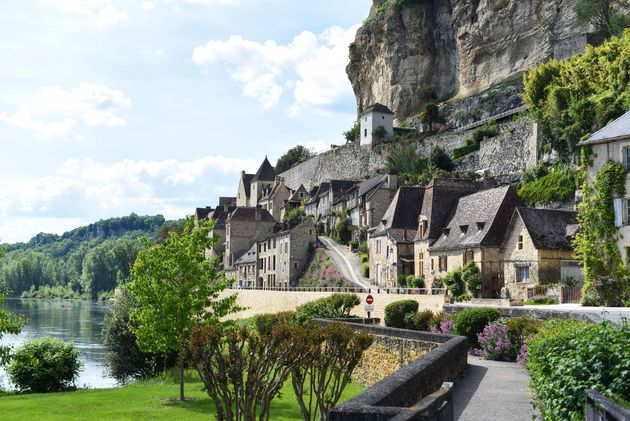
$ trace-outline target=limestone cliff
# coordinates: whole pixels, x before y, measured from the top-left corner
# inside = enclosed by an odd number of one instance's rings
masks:
[[[484,90],[515,76],[537,64],[552,58],[562,59],[582,50],[587,42],[586,28],[578,25],[572,9],[576,0],[374,0],[370,14],[356,35],[356,39],[350,48],[350,61],[347,71],[355,92],[359,112],[371,103],[379,102],[391,107],[399,120],[417,114],[426,100],[444,101],[454,98],[462,98]]]

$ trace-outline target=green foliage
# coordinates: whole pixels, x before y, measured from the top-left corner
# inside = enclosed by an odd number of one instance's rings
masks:
[[[454,149],[453,154],[454,159],[458,159],[475,151],[479,150],[481,142],[486,138],[491,138],[499,134],[499,130],[494,119],[486,123],[482,126],[474,130],[470,138],[467,139],[465,146]]]
[[[447,273],[443,280],[450,293],[454,297],[458,297],[465,293],[465,284],[462,278],[462,269],[458,269],[451,272]]]
[[[386,163],[383,169],[383,173],[398,175],[412,184],[418,176],[418,175],[422,173],[426,167],[426,159],[422,158],[417,152],[416,147],[413,143],[408,143],[404,144],[399,144],[391,151],[387,157]]]
[[[387,134],[387,132],[384,126],[378,126],[374,128],[373,127],[372,133],[373,137],[374,137],[378,140],[382,141],[385,137]]]
[[[626,171],[622,164],[610,161],[601,168],[592,186],[586,179],[582,187],[582,202],[578,207],[577,218],[583,228],[576,236],[574,244],[578,257],[582,259],[585,277],[582,292],[583,305],[605,305],[610,306],[623,305],[623,301],[630,295],[630,283],[617,246],[618,232],[615,223],[615,216],[613,198],[618,197],[625,197],[625,189]]]
[[[65,343],[58,339],[46,337],[39,339],[27,340],[13,354],[11,363],[7,368],[7,372],[11,381],[18,390],[33,392],[51,392],[65,390],[73,386],[82,365],[79,359],[79,350],[71,343]]]
[[[455,166],[451,158],[445,150],[438,146],[431,150],[429,158],[429,164],[432,169],[435,170],[437,169],[447,171],[452,171]]]
[[[360,257],[362,263],[368,263],[369,261],[369,255],[367,254],[361,254]]]
[[[534,296],[534,297],[524,300],[524,305],[544,305],[557,304],[558,302],[556,298],[552,297],[538,296]]]
[[[349,143],[358,142],[360,138],[360,124],[357,122],[355,122],[351,129],[343,133],[344,138],[345,138],[347,143]]]
[[[358,240],[360,241],[358,246],[357,251],[361,254],[368,254],[368,249],[367,240]]]
[[[613,38],[597,47],[588,46],[584,53],[562,62],[552,60],[542,64],[529,71],[524,78],[524,101],[528,106],[532,117],[538,123],[544,150],[555,149],[568,159],[574,155],[576,150],[575,146],[584,136],[598,129],[630,109],[630,90],[628,86],[630,79],[628,71],[630,67],[630,30],[626,30],[621,38]]]
[[[303,204],[293,209],[288,212],[286,212],[283,218],[283,222],[299,222],[304,214],[304,206]]]
[[[400,300],[389,304],[385,307],[384,316],[384,321],[386,326],[398,328],[405,328],[405,317],[409,314],[417,313],[419,305],[416,300]]]
[[[514,349],[519,350],[524,342],[531,336],[536,334],[543,322],[540,320],[527,317],[515,317],[509,318],[505,322],[509,330],[511,341],[514,347]]]
[[[28,291],[23,291],[20,298],[48,299],[52,299],[56,298],[61,299],[77,299],[81,298],[81,294],[73,289],[71,283],[65,286],[59,285],[55,286],[43,285],[37,288],[33,284]]]
[[[574,6],[574,10],[579,22],[583,24],[587,23],[594,25],[597,31],[607,37],[614,35],[618,36],[623,33],[624,28],[630,27],[630,2],[626,0],[578,0]]]
[[[410,313],[405,316],[405,327],[406,329],[422,331],[429,331],[430,324],[434,317],[434,315],[432,311],[428,309],[422,310],[424,311],[414,313]]]
[[[205,251],[213,246],[215,240],[209,236],[213,226],[212,221],[196,221],[189,217],[182,235],[173,233],[164,244],[152,245],[145,239],[145,249],[140,252],[133,267],[128,288],[140,305],[131,311],[132,331],[137,337],[138,344],[143,352],[161,353],[180,352],[182,341],[188,337],[192,328],[201,324],[218,324],[224,316],[239,310],[235,305],[236,295],[220,298],[218,294],[228,288],[231,282],[218,272],[218,261],[214,258],[209,260],[205,256]],[[180,399],[183,399],[183,377],[180,389]],[[183,365],[179,369],[183,374]]]
[[[295,317],[295,312],[287,311],[288,312],[271,313],[261,314],[254,316],[253,323],[255,327],[257,332],[262,335],[266,335],[271,333],[276,326],[285,323],[290,323],[294,321]]]
[[[461,276],[462,280],[466,285],[466,289],[469,295],[473,297],[478,297],[480,293],[481,287],[483,283],[483,277],[474,261],[469,261],[462,269]]]
[[[444,312],[441,311],[433,315],[433,316],[429,321],[427,327],[430,331],[432,327],[437,328],[439,328],[441,323],[448,320],[452,320],[452,317],[448,314]]]
[[[527,340],[528,354],[527,370],[532,379],[531,386],[536,401],[536,405],[545,419],[582,419],[585,402],[584,388],[592,388],[614,400],[626,399],[630,394],[630,328],[625,320],[619,327],[607,322],[597,325],[586,325],[579,322],[567,320],[549,320],[541,326],[538,334]]]
[[[333,239],[339,243],[346,245],[351,241],[352,235],[350,228],[352,222],[344,215],[339,218],[335,226],[333,235]]]
[[[402,274],[398,274],[397,277],[397,284],[399,287],[406,288],[407,284],[407,275]]]
[[[577,184],[578,172],[572,167],[565,164],[558,164],[552,167],[552,171],[547,173],[539,178],[523,183],[519,186],[518,193],[521,199],[531,206],[538,204],[548,204],[552,202],[566,202],[574,197]]]
[[[319,299],[302,305],[298,307],[295,312],[295,319],[297,323],[304,324],[315,318],[335,319],[340,318],[348,318],[352,309],[361,303],[357,294],[341,293],[337,293],[330,296]]]
[[[406,287],[409,288],[425,288],[425,280],[423,276],[418,276],[410,275],[406,277]]]
[[[279,174],[288,170],[299,164],[308,160],[315,155],[308,149],[302,145],[298,145],[290,149],[281,156],[278,160],[275,167],[275,172]]]
[[[433,123],[437,122],[440,118],[439,113],[439,109],[438,105],[432,102],[429,102],[424,104],[423,110],[421,114],[420,113],[420,118],[423,123],[427,123],[430,131],[433,130]]]
[[[3,309],[5,298],[4,296],[0,295],[0,342],[5,334],[9,334],[16,335],[20,333],[26,322],[26,321],[23,317],[17,316],[7,310]],[[10,359],[11,345],[0,345],[0,367],[8,363]]]
[[[484,327],[490,323],[499,319],[501,315],[500,310],[489,308],[470,308],[464,310],[456,315],[454,319],[455,327],[457,334],[468,337],[469,345],[474,348],[478,346],[477,334],[483,331]]]
[[[332,260],[323,248],[316,248],[310,261],[307,265],[303,275],[298,282],[298,286],[303,287],[337,287],[352,286],[352,284],[341,274],[337,271]]]
[[[369,262],[365,261],[367,262],[363,262],[361,268],[362,266],[362,271],[363,275],[365,278],[369,278],[370,276],[370,266]]]
[[[121,292],[111,304],[111,312],[105,317],[103,329],[103,344],[106,353],[105,357],[109,374],[119,382],[124,384],[130,380],[152,377],[166,369],[175,366],[177,355],[172,352],[166,355],[143,352],[138,346],[136,336],[133,332],[133,323],[130,318],[131,312],[139,306],[137,301],[126,289],[122,287]]]

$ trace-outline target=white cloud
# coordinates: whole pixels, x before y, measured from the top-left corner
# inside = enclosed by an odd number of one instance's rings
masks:
[[[76,87],[69,90],[56,86],[52,87],[45,87],[39,90],[30,104],[22,106],[16,113],[0,112],[0,121],[19,128],[34,130],[39,137],[47,138],[62,137],[72,134],[79,140],[83,137],[77,129],[80,122],[84,125],[89,126],[124,127],[128,124],[118,114],[131,106],[131,100],[121,91],[97,84],[83,83]]]
[[[206,66],[221,64],[227,68],[232,79],[243,83],[243,95],[258,99],[265,108],[271,108],[277,104],[286,88],[293,90],[294,101],[289,112],[293,115],[299,113],[303,108],[310,107],[320,108],[334,103],[351,94],[350,85],[345,75],[345,69],[348,59],[348,46],[353,41],[358,25],[346,29],[335,27],[329,28],[319,35],[305,30],[286,45],[280,45],[271,40],[261,43],[244,39],[239,36],[232,36],[227,40],[210,40],[205,44],[194,49],[192,59],[197,65]]]
[[[94,21],[94,25],[99,29],[103,29],[108,26],[113,25],[128,19],[128,15],[120,11],[114,7],[110,5],[98,10],[98,15]]]
[[[0,187],[0,238],[4,241],[25,240],[40,231],[50,232],[53,228],[46,228],[45,221],[55,220],[68,229],[63,220],[91,222],[100,218],[136,213],[153,214],[161,213],[168,218],[179,218],[192,213],[196,206],[217,205],[219,195],[235,195],[240,171],[254,172],[260,164],[259,160],[230,158],[218,155],[187,161],[179,161],[174,159],[159,161],[127,160],[106,164],[87,159],[68,159],[54,174],[26,182]],[[41,221],[41,228],[18,231],[13,225],[26,218],[32,220],[25,226],[40,226],[32,221]]]

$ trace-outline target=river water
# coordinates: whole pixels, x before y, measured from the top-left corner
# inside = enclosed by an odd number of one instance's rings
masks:
[[[0,339],[0,343],[18,346],[25,340],[49,336],[66,341],[73,341],[75,345],[80,351],[80,358],[84,365],[76,383],[77,387],[103,388],[116,386],[115,380],[106,375],[105,364],[105,352],[102,345],[102,329],[105,315],[108,310],[107,304],[86,301],[72,300],[51,300],[19,299],[15,298],[6,300],[4,308],[28,318],[28,323],[19,335],[7,335]],[[4,371],[0,367],[0,386],[5,389],[9,389],[10,385]]]

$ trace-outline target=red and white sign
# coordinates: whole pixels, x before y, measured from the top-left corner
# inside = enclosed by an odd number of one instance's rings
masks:
[[[366,303],[369,304],[373,304],[374,300],[373,296],[369,294],[368,294],[366,298]]]

